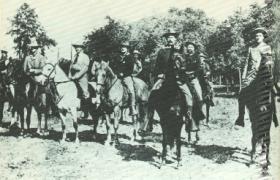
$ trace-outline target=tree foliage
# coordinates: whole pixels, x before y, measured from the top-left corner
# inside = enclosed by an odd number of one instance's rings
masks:
[[[18,54],[20,59],[24,59],[26,56],[28,52],[28,44],[30,44],[30,40],[31,38],[35,38],[39,44],[43,46],[43,48],[49,47],[51,46],[55,46],[56,44],[55,40],[51,39],[47,34],[43,27],[38,20],[38,16],[35,11],[35,10],[30,7],[27,3],[23,3],[17,11],[16,15],[10,20],[11,22],[11,29],[6,33],[11,35],[14,39],[13,40],[16,45],[15,46],[16,53]]]

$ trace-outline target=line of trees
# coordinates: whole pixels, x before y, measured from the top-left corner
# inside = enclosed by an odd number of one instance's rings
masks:
[[[213,80],[220,81],[224,79],[232,78],[231,82],[235,81],[237,69],[242,69],[247,52],[248,47],[252,42],[252,32],[254,28],[261,26],[270,30],[271,35],[267,42],[278,48],[279,34],[274,32],[279,32],[279,11],[276,10],[279,5],[279,1],[274,1],[266,0],[267,6],[261,7],[256,4],[251,4],[249,12],[245,12],[240,9],[237,10],[223,22],[219,23],[207,16],[204,11],[198,9],[188,8],[183,9],[171,8],[165,15],[148,17],[132,23],[127,23],[119,21],[108,16],[104,18],[109,22],[104,26],[93,30],[85,35],[84,42],[86,52],[92,58],[101,58],[105,60],[113,60],[119,49],[121,43],[125,41],[130,41],[133,50],[136,49],[140,51],[143,59],[148,58],[153,65],[155,61],[157,51],[165,44],[165,39],[161,36],[170,26],[180,32],[179,42],[192,41],[196,42],[202,52],[208,55],[208,62],[212,71],[214,76]],[[28,51],[28,46],[30,39],[35,37],[40,44],[45,48],[56,45],[55,40],[49,37],[43,27],[38,21],[38,16],[35,11],[25,2],[18,10],[16,14],[11,21],[11,28],[8,33],[14,38],[15,49],[20,59],[24,59]],[[226,77],[231,74],[233,77]]]

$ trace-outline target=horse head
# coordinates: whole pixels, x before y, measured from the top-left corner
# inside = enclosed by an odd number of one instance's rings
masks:
[[[92,74],[95,76],[97,84],[97,92],[100,93],[102,88],[104,88],[109,85],[112,80],[113,78],[114,80],[115,75],[110,67],[108,62],[102,61],[100,62],[94,62],[92,69]]]

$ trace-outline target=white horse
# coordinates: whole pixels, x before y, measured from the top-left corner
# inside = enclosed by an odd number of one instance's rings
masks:
[[[71,81],[58,64],[47,63],[43,68],[42,73],[46,78],[46,83],[54,82],[55,86],[56,92],[53,94],[56,102],[56,104],[59,110],[59,114],[62,121],[62,141],[63,143],[66,139],[67,135],[65,130],[66,128],[65,122],[67,118],[67,115],[70,115],[70,117],[73,121],[73,126],[75,130],[75,142],[79,144],[78,129],[77,114],[77,110],[80,106],[80,99],[77,97],[78,93],[77,87],[73,81]]]

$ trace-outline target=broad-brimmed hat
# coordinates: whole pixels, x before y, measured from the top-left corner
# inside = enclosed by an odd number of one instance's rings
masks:
[[[78,47],[83,48],[85,47],[82,43],[76,42],[78,43],[74,43],[71,45],[75,48],[80,48]]]
[[[166,37],[165,38],[171,35],[177,37],[178,37],[179,33],[174,30],[173,28],[169,28],[166,33],[163,34],[162,37]]]
[[[141,54],[138,50],[134,50],[133,53],[134,54],[139,54],[140,55]]]
[[[33,48],[37,48],[41,47],[41,44],[40,46],[35,38],[33,39],[31,39],[31,41],[29,45],[29,47]]]
[[[266,38],[268,34],[265,28],[261,27],[259,27],[255,29],[254,30],[253,32],[255,33],[253,34],[262,33]]]
[[[130,43],[127,41],[121,43],[121,47],[125,47],[129,48],[130,47]]]
[[[193,45],[196,50],[198,47],[198,45],[193,41],[188,41],[183,44],[187,47],[189,45]]]

